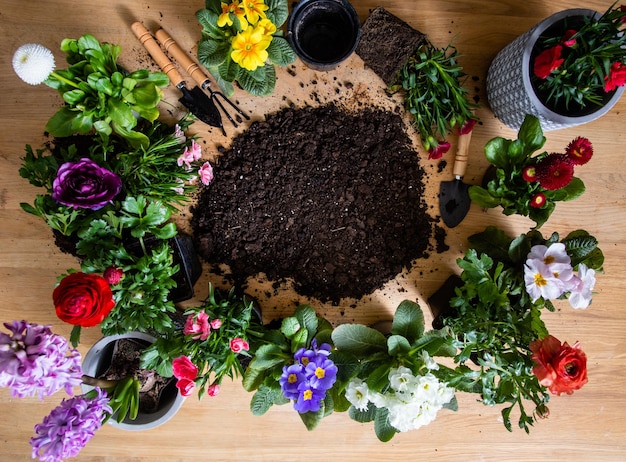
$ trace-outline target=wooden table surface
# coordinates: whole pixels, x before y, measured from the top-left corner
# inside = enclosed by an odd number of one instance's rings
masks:
[[[470,396],[459,394],[459,412],[442,411],[434,423],[419,430],[397,435],[390,443],[379,443],[370,424],[358,424],[343,414],[331,415],[313,432],[307,432],[291,406],[274,407],[263,417],[251,416],[248,395],[237,382],[225,382],[218,398],[188,399],[179,413],[165,426],[144,433],[131,433],[104,426],[75,461],[237,461],[241,460],[292,461],[318,459],[365,460],[540,461],[626,461],[626,312],[624,308],[626,245],[625,183],[624,162],[626,135],[624,128],[625,98],[600,120],[579,127],[547,133],[547,151],[561,151],[574,136],[587,136],[595,146],[594,160],[577,171],[588,191],[577,201],[561,204],[543,229],[544,235],[556,231],[563,235],[581,227],[598,237],[606,257],[605,273],[598,277],[593,305],[585,311],[573,311],[566,302],[544,316],[552,335],[572,342],[580,340],[588,357],[589,384],[571,396],[552,398],[550,418],[537,424],[527,436],[522,430],[506,431],[499,418],[500,408],[487,408]],[[25,144],[39,146],[45,141],[44,125],[61,102],[55,92],[46,86],[30,87],[17,78],[10,65],[13,52],[23,43],[40,43],[53,50],[61,69],[66,64],[58,46],[64,37],[77,38],[86,33],[122,46],[121,62],[130,68],[156,68],[128,28],[137,19],[153,30],[160,26],[172,34],[186,50],[192,50],[201,35],[194,13],[204,5],[202,1],[123,0],[95,1],[54,0],[34,1],[0,0],[0,103],[0,313],[0,320],[26,319],[41,324],[52,324],[55,331],[68,336],[71,328],[56,318],[50,297],[58,274],[77,265],[74,259],[57,251],[48,228],[39,220],[20,210],[19,202],[31,202],[37,191],[17,175]],[[502,47],[546,16],[565,8],[584,7],[605,11],[610,1],[552,1],[352,0],[363,22],[372,8],[381,5],[422,32],[437,46],[444,47],[452,38],[463,56],[460,63],[471,77],[467,87],[480,97],[482,123],[474,131],[466,181],[477,184],[487,165],[481,150],[492,136],[515,137],[515,133],[495,119],[486,103],[485,78],[489,62]],[[473,205],[464,223],[446,233],[450,250],[423,261],[353,307],[314,306],[336,323],[354,320],[365,323],[391,316],[401,298],[417,298],[425,308],[424,300],[455,270],[455,261],[466,249],[466,237],[494,224],[514,234],[528,231],[532,223],[525,218],[506,217],[497,210],[483,211]],[[397,104],[384,96],[382,81],[355,55],[331,73],[313,72],[297,61],[293,74],[279,69],[275,95],[261,99],[237,92],[236,101],[257,120],[291,102],[298,105],[336,102],[371,101],[376,104]],[[29,441],[35,425],[62,399],[59,395],[46,399],[13,399],[5,388],[0,391],[0,461],[30,461]],[[228,137],[198,122],[192,129],[205,139],[204,157],[214,160],[217,146],[227,145],[236,132],[227,125]],[[451,178],[451,165],[441,173],[420,149],[420,161],[429,174],[426,200],[437,210],[436,192],[440,181]],[[290,312],[298,298],[285,286],[276,297],[262,301],[267,317]],[[168,89],[162,117],[171,118],[182,113],[174,89]],[[85,331],[80,349],[84,353],[100,336],[98,328]],[[351,81],[354,85],[337,95],[336,82]],[[199,297],[211,276],[207,274],[199,284]]]

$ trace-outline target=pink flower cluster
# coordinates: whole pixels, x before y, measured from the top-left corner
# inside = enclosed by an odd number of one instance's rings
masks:
[[[212,329],[216,330],[220,328],[223,322],[219,319],[210,320],[208,315],[205,311],[201,311],[196,314],[192,314],[187,317],[183,332],[186,335],[193,335],[193,340],[206,340],[210,334]]]
[[[572,307],[578,309],[584,309],[591,303],[592,293],[595,283],[595,271],[582,263],[578,265],[578,275],[575,275],[570,258],[563,243],[552,243],[549,247],[542,245],[533,246],[527,257],[524,269],[524,277],[526,289],[534,302],[540,298],[548,300],[557,299],[566,293]]]
[[[202,157],[202,151],[200,145],[195,142],[195,140],[191,140],[191,146],[186,146],[177,161],[177,165],[181,166],[185,165],[187,169],[191,169],[193,163],[198,162]],[[214,178],[212,165],[207,161],[202,164],[198,171],[199,178],[204,185],[208,185],[212,180]]]

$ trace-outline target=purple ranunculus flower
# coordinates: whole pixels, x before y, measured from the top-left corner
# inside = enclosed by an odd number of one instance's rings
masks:
[[[59,167],[53,186],[52,199],[62,204],[76,208],[85,208],[95,210],[102,208],[120,193],[122,186],[121,178],[111,171],[99,166],[89,158],[83,158],[76,162],[66,162]]]
[[[95,388],[96,396],[92,398],[88,398],[83,395],[63,400],[59,406],[52,410],[50,414],[44,418],[42,422],[35,426],[35,435],[30,441],[32,448],[32,457],[44,462],[61,462],[67,458],[76,456],[94,435],[97,430],[101,428],[104,413],[112,413],[106,392],[99,388]]]
[[[12,396],[21,398],[38,395],[40,399],[53,394],[63,388],[71,396],[73,386],[78,386],[81,382],[82,370],[80,353],[75,349],[71,348],[69,342],[63,337],[53,333],[48,326],[32,324],[22,320],[3,324],[9,330],[10,334],[0,332],[0,387],[6,387],[10,388]]]
[[[298,388],[301,383],[305,380],[304,367],[299,363],[283,367],[283,372],[279,380],[283,394],[288,399],[297,399],[299,395]]]

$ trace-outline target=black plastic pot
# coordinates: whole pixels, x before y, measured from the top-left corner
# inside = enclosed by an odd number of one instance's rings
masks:
[[[352,5],[346,0],[302,0],[295,5],[289,18],[287,37],[299,58],[310,68],[325,71],[333,69],[352,54],[356,48],[361,34],[361,27],[358,15]]]
[[[173,276],[177,286],[171,290],[169,297],[172,302],[176,303],[191,299],[194,295],[194,285],[198,280],[202,272],[202,266],[194,247],[192,238],[189,235],[179,234],[168,241],[173,251],[173,265],[179,265],[179,272]],[[142,251],[139,241],[133,239],[133,241],[127,244],[129,252],[135,255],[140,255]],[[161,241],[157,238],[153,236],[148,236],[144,239],[144,243],[148,249],[159,244]]]

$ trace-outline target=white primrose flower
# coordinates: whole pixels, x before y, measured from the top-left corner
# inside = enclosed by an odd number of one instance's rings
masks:
[[[366,411],[368,407],[370,393],[367,384],[360,379],[354,377],[348,384],[345,394],[346,399],[357,409],[360,411]]]
[[[592,296],[592,292],[596,282],[595,273],[593,269],[588,268],[585,264],[581,263],[578,268],[578,277],[574,277],[576,284],[570,289],[569,302],[574,309],[586,309],[591,302]]]
[[[439,366],[437,362],[424,350],[423,349],[420,353],[420,354],[425,365],[428,370],[438,370]]]
[[[55,66],[55,61],[52,52],[44,46],[37,44],[26,44],[19,47],[14,54],[12,62],[13,67],[17,75],[26,83],[32,85],[38,85],[44,82],[54,70]]]
[[[391,369],[388,376],[391,388],[397,392],[404,392],[411,391],[417,384],[417,378],[413,375],[411,370],[402,366],[398,366],[400,367]]]

